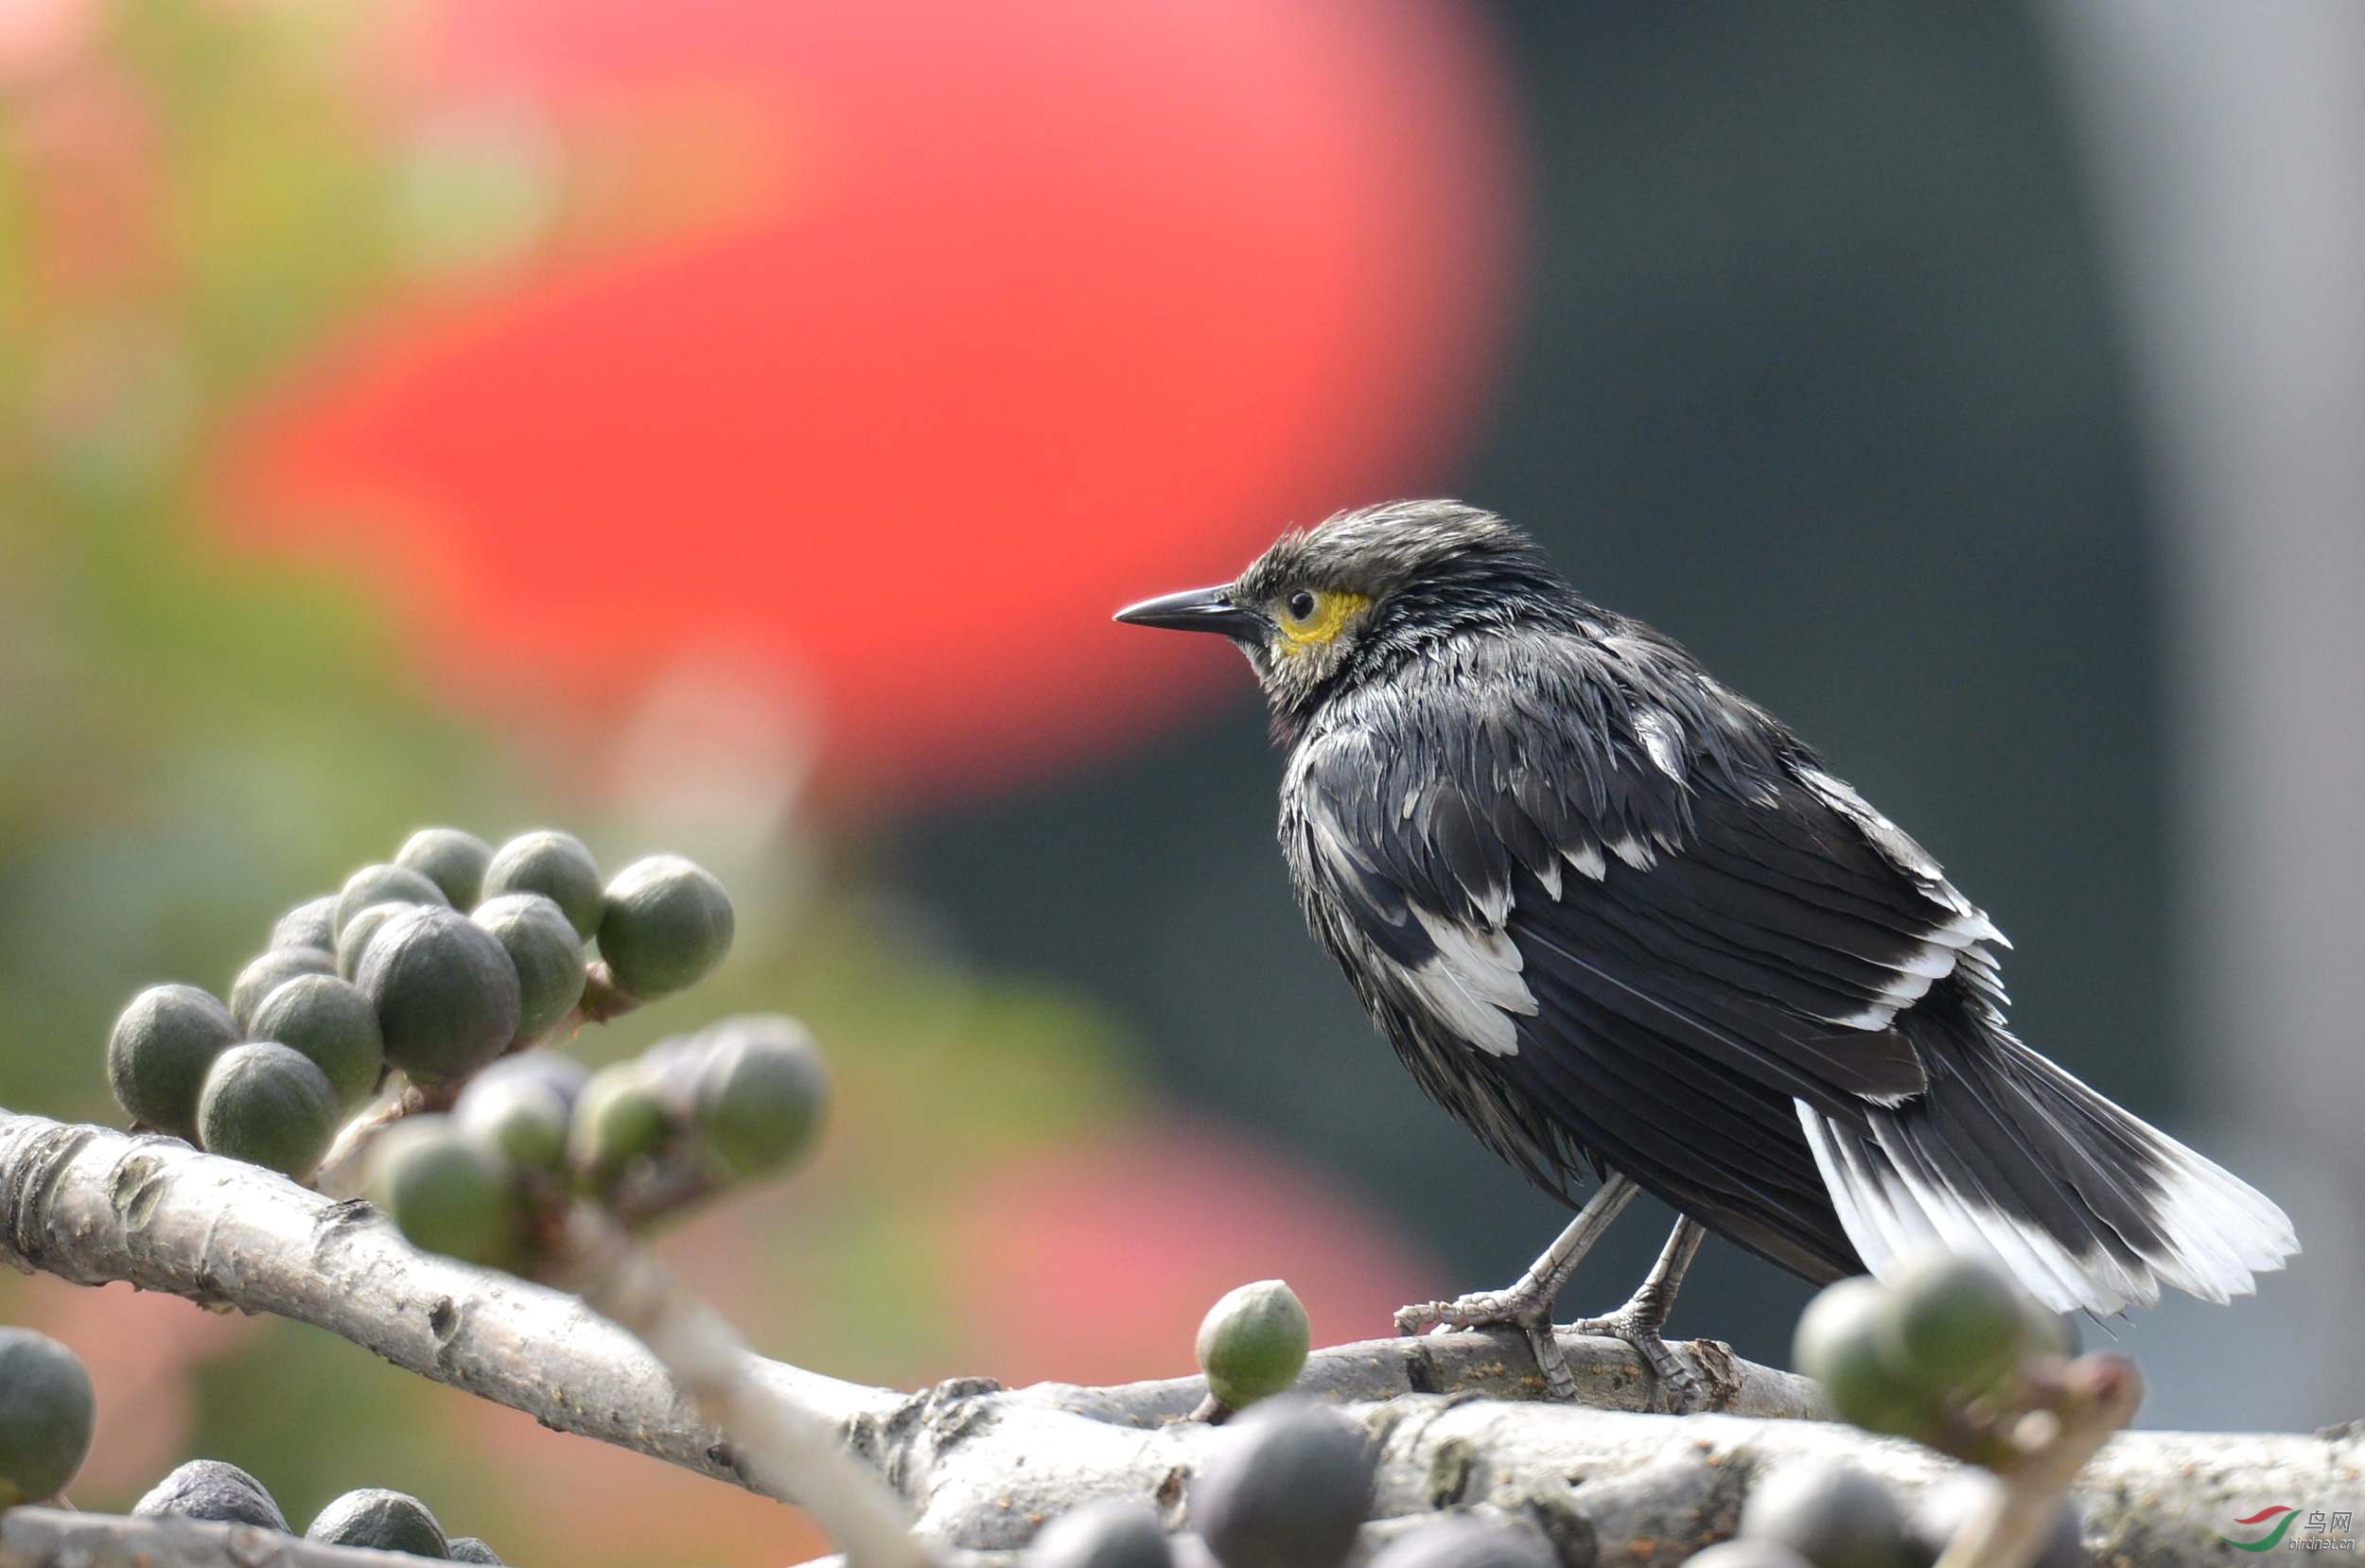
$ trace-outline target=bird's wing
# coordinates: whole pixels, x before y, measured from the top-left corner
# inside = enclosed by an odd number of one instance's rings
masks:
[[[1379,956],[1392,998],[1429,1019],[1422,1043],[1458,1041],[1467,1073],[1500,1085],[1507,1103],[1538,1106],[1581,1147],[1714,1228],[1815,1279],[1866,1265],[1881,1272],[1932,1242],[1993,1257],[2048,1306],[2107,1312],[2155,1298],[2162,1282],[2222,1300],[2297,1248],[2287,1219],[2268,1198],[2089,1089],[2010,1037],[1993,951],[2005,939],[1924,851],[1758,709],[1713,684],[1670,645],[1636,637],[1495,639],[1417,666],[1347,706],[1295,758],[1299,873]]]
[[[1572,638],[1519,650],[1516,668],[1480,649],[1457,669],[1413,670],[1391,688],[1386,711],[1308,737],[1292,772],[1306,804],[1301,862],[1384,955],[1413,969],[1475,1048],[1510,1055],[1539,1013],[1538,984],[1568,997],[1570,1013],[1641,1035],[1821,1107],[1848,1098],[1895,1105],[1925,1088],[1924,1066],[1893,1023],[1941,978],[1959,971],[2000,1005],[1989,945],[2004,939],[1916,844],[1750,708],[1692,671],[1658,670],[1639,696],[1590,647]]]
[[[2001,934],[1947,883],[1934,862],[1844,785],[1805,762],[1777,725],[1692,671],[1653,670],[1647,701],[1572,638],[1558,659],[1531,644],[1410,670],[1384,693],[1303,743],[1292,767],[1301,872],[1392,968],[1395,990],[1483,1058],[1480,1067],[1544,1103],[1606,1162],[1758,1236],[1761,1251],[1796,1246],[1846,1267],[1849,1252],[1825,1222],[1824,1182],[1802,1138],[1796,1101],[1848,1124],[1924,1092],[1928,1069],[1895,1020],[1941,977],[1968,966],[1990,991],[1995,972],[1983,946]]]

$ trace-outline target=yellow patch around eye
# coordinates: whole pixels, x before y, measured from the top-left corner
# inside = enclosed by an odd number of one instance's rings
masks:
[[[1316,591],[1313,613],[1302,619],[1290,617],[1285,608],[1277,621],[1284,637],[1282,652],[1295,653],[1334,641],[1347,623],[1370,602],[1367,596],[1350,592]]]

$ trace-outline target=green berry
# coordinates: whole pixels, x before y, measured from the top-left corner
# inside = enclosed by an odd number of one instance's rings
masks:
[[[347,979],[355,979],[358,975],[369,943],[387,922],[406,910],[417,906],[400,903],[386,903],[372,906],[360,912],[348,921],[337,940],[335,972]]]
[[[1559,1559],[1547,1542],[1533,1529],[1515,1524],[1491,1522],[1466,1515],[1444,1517],[1397,1538],[1371,1559],[1370,1568],[1557,1568]]]
[[[489,1069],[470,1081],[452,1108],[454,1121],[461,1129],[499,1153],[517,1169],[555,1173],[564,1162],[570,1123],[570,1103],[550,1081],[533,1073],[500,1073]]]
[[[180,1465],[148,1491],[131,1510],[134,1517],[180,1517],[207,1522],[246,1524],[285,1533],[290,1528],[276,1502],[254,1477],[236,1465],[214,1459],[195,1459]]]
[[[1373,1501],[1375,1458],[1364,1434],[1333,1409],[1300,1397],[1286,1396],[1262,1402],[1226,1428],[1189,1491],[1189,1522],[1226,1568],[1336,1568],[1344,1561]]]
[[[438,885],[417,870],[389,862],[362,867],[349,878],[339,894],[334,917],[336,932],[342,937],[345,926],[363,910],[380,904],[391,903],[448,907],[449,901]]]
[[[272,949],[246,965],[233,981],[228,1001],[229,1010],[241,1030],[251,1029],[254,1013],[267,996],[284,983],[302,974],[330,973],[334,970],[334,962],[325,951],[307,946]]]
[[[1907,1528],[1903,1509],[1888,1487],[1868,1473],[1849,1464],[1799,1463],[1778,1470],[1753,1486],[1741,1512],[1739,1534],[1745,1540],[1781,1544],[1820,1568],[1901,1568],[1907,1554]]]
[[[1869,1430],[1922,1439],[1934,1433],[1942,1417],[1936,1398],[1896,1369],[1887,1353],[1895,1303],[1889,1292],[1876,1281],[1862,1277],[1836,1282],[1818,1295],[1802,1315],[1795,1334],[1794,1359],[1798,1370],[1818,1382],[1835,1416]]]
[[[449,1117],[414,1116],[386,1129],[370,1153],[365,1193],[414,1247],[481,1264],[506,1265],[518,1258],[525,1235],[524,1209],[514,1171],[492,1146],[458,1127]]]
[[[1236,1411],[1291,1386],[1304,1366],[1311,1344],[1307,1314],[1296,1294],[1281,1280],[1268,1280],[1239,1286],[1223,1296],[1209,1309],[1199,1330],[1195,1350],[1212,1396]]]
[[[499,1565],[503,1561],[481,1539],[470,1537],[452,1538],[449,1543],[449,1560],[466,1563]]]
[[[369,999],[352,983],[329,974],[298,975],[273,989],[254,1011],[250,1028],[254,1037],[287,1045],[311,1060],[328,1079],[342,1106],[355,1108],[374,1093],[385,1064],[377,1013]]]
[[[599,928],[600,953],[621,987],[633,998],[650,999],[684,989],[708,974],[727,954],[735,931],[735,916],[727,894],[714,876],[678,856],[653,856],[632,863],[609,884]]]
[[[828,1078],[820,1057],[803,1025],[784,1017],[770,1014],[731,1019],[703,1032],[690,1096],[692,1129],[730,1179],[748,1179],[786,1168],[810,1148],[821,1125],[828,1100]]]
[[[1104,1497],[1078,1505],[1053,1520],[1037,1534],[1024,1556],[1025,1568],[1170,1568],[1175,1559],[1155,1514],[1144,1504],[1124,1499]]]
[[[199,1143],[209,1152],[269,1168],[301,1181],[310,1176],[333,1141],[342,1117],[335,1090],[319,1067],[295,1050],[273,1041],[234,1045],[217,1058],[205,1080],[198,1110]]]
[[[114,1026],[106,1054],[109,1084],[119,1105],[135,1122],[186,1139],[195,1138],[197,1103],[207,1071],[218,1055],[238,1038],[238,1025],[222,1002],[197,986],[166,984],[144,990],[128,1005]]]
[[[313,1520],[305,1532],[306,1539],[327,1544],[405,1553],[424,1558],[448,1559],[449,1542],[431,1512],[414,1497],[383,1489],[364,1489],[347,1492],[330,1502]]]
[[[1940,1253],[1917,1260],[1888,1283],[1894,1305],[1887,1318],[1886,1355],[1901,1372],[1937,1391],[1974,1395],[1990,1390],[2015,1372],[2027,1350],[2029,1323],[2019,1289],[1992,1265],[1969,1257]]]
[[[539,893],[557,903],[583,940],[588,941],[598,930],[604,904],[599,867],[587,847],[571,834],[547,829],[525,833],[503,844],[492,858],[483,876],[482,896],[488,898],[510,893]]]
[[[627,1061],[602,1069],[588,1079],[575,1102],[570,1128],[569,1159],[575,1169],[593,1183],[603,1185],[616,1178],[633,1159],[657,1153],[670,1138],[672,1129],[663,1098],[642,1071],[639,1061]]]
[[[493,854],[490,845],[474,835],[454,828],[426,828],[413,832],[397,852],[393,863],[420,873],[436,885],[451,907],[461,911],[472,910],[480,899],[484,873]]]
[[[333,952],[335,944],[335,912],[338,896],[326,895],[298,905],[284,914],[273,927],[270,948],[303,948]]]
[[[1849,1383],[1850,1374],[1868,1363],[1873,1372],[1885,1374],[1880,1360],[1880,1340],[1891,1304],[1885,1289],[1876,1279],[1861,1276],[1839,1281],[1820,1290],[1804,1311],[1794,1333],[1793,1361],[1797,1371],[1824,1385],[1827,1401],[1832,1397],[1835,1385]]]
[[[445,907],[409,908],[389,920],[369,941],[356,982],[377,1008],[386,1058],[419,1085],[462,1081],[493,1060],[516,1037],[520,1011],[519,977],[499,942],[481,926]]]
[[[517,1037],[530,1040],[543,1035],[570,1012],[582,996],[587,978],[582,939],[556,902],[540,894],[514,893],[486,899],[475,909],[472,919],[495,936],[508,955],[519,980],[521,1002]]]
[[[0,1509],[51,1498],[61,1492],[79,1470],[90,1447],[95,1411],[92,1385],[80,1361],[64,1345],[32,1330],[0,1326]]]

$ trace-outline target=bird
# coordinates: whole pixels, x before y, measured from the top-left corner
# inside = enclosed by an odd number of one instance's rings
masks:
[[[1277,835],[1305,920],[1421,1089],[1499,1158],[1578,1213],[1517,1282],[1399,1311],[1400,1333],[1511,1326],[1526,1334],[1550,1394],[1575,1392],[1550,1314],[1582,1258],[1638,1193],[1658,1197],[1680,1217],[1656,1263],[1624,1306],[1571,1326],[1631,1345],[1672,1409],[1697,1407],[1706,1390],[1660,1333],[1703,1236],[1711,1233],[1817,1285],[1862,1273],[1890,1278],[1934,1248],[1984,1259],[2050,1311],[2106,1315],[2156,1301],[2164,1286],[2223,1303],[2300,1250],[2290,1220],[2268,1196],[2105,1097],[2015,1037],[2000,962],[2010,943],[1922,846],[1865,799],[1774,715],[1720,682],[1668,635],[1582,598],[1525,532],[1487,510],[1434,498],[1368,506],[1282,535],[1230,584],[1147,599],[1113,618],[1133,626],[1216,633],[1239,647],[1261,686],[1283,762]]]

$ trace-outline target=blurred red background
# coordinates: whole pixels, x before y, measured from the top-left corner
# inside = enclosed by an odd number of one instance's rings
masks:
[[[925,789],[1044,764],[1155,723],[1214,663],[1106,630],[1117,603],[1193,579],[1229,575],[1281,526],[1434,473],[1469,415],[1504,322],[1514,207],[1500,89],[1471,17],[1430,0],[1209,0],[1118,8],[1057,1],[650,7],[627,0],[478,0],[415,39],[408,114],[527,100],[578,158],[577,206],[635,203],[639,217],[577,213],[581,243],[553,246],[492,284],[415,291],[388,304],[274,397],[248,448],[246,538],[347,553],[394,579],[421,652],[471,698],[603,709],[687,655],[764,672],[819,722],[835,779]]]

